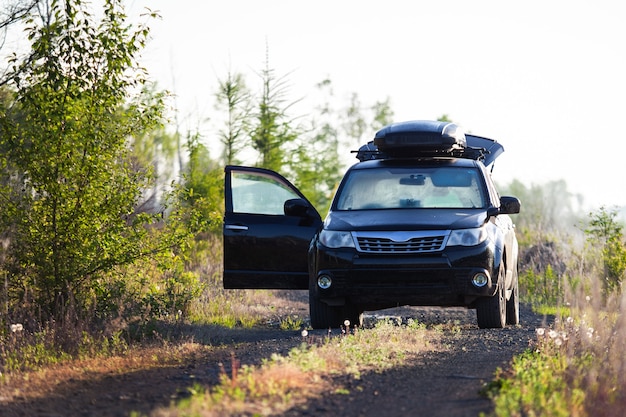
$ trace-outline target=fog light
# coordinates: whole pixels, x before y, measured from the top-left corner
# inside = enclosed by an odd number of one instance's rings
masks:
[[[480,272],[478,273],[477,273],[473,276],[472,281],[473,285],[480,288],[480,287],[484,287],[488,282],[489,281],[488,277],[485,273],[481,272]]]
[[[320,276],[319,276],[317,281],[318,285],[321,289],[327,289],[331,286],[332,282],[332,278],[328,275],[322,275]]]

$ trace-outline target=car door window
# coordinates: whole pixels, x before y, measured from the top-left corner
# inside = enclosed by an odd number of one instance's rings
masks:
[[[232,172],[232,201],[234,213],[264,214],[269,215],[284,215],[284,204],[287,200],[300,197],[289,187],[281,182],[276,178],[261,173],[245,172]]]

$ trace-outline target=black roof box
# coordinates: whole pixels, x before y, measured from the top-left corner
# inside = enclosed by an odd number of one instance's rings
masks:
[[[418,120],[391,124],[383,128],[376,133],[373,141],[378,150],[392,157],[407,156],[422,156],[442,154],[448,154],[464,150],[466,146],[466,137],[462,130],[454,123],[437,121]]]
[[[402,158],[414,158],[438,156],[448,156],[472,159],[480,161],[486,166],[492,165],[496,158],[504,152],[503,146],[495,140],[470,134],[463,134],[455,124],[447,122],[431,121],[410,121],[388,125],[376,133],[374,140],[360,147],[356,156],[359,161],[375,159]]]

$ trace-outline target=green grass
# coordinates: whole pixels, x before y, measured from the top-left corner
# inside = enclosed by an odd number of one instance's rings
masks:
[[[529,351],[516,357],[513,361],[510,370],[505,371],[499,370],[496,379],[489,387],[487,391],[488,395],[494,399],[495,409],[495,415],[500,417],[535,416],[569,417],[575,415],[583,415],[585,394],[580,388],[572,385],[568,379],[568,366],[566,358],[562,355],[552,352],[546,353],[538,351]]]

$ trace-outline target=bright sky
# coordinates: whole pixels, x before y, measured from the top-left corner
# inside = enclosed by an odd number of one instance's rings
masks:
[[[239,0],[217,1],[193,0],[127,0],[129,16],[139,14],[145,6],[160,13],[163,19],[150,23],[153,38],[144,56],[144,64],[160,86],[176,93],[180,116],[193,130],[214,114],[213,104],[218,78],[223,78],[228,69],[245,73],[251,81],[263,66],[268,45],[270,67],[288,78],[293,100],[312,94],[315,84],[327,77],[332,80],[337,96],[356,92],[365,105],[389,97],[397,121],[436,118],[444,114],[473,133],[494,138],[503,144],[506,151],[496,163],[494,178],[501,184],[516,178],[527,185],[565,179],[571,192],[583,194],[586,207],[626,205],[626,163],[621,151],[626,151],[626,131],[619,124],[626,118],[626,15],[621,0],[567,1],[438,0],[422,1],[319,0],[314,2],[287,0]]]

